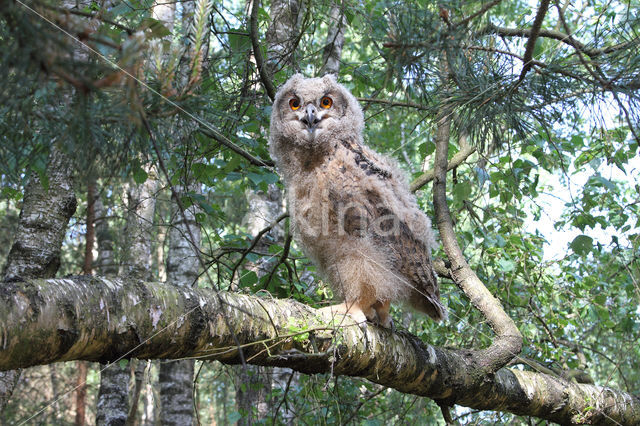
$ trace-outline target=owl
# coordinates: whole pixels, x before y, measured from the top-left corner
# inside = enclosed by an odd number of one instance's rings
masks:
[[[390,302],[403,301],[437,321],[446,317],[446,310],[440,301],[438,284],[432,264],[431,251],[435,244],[430,221],[418,207],[405,176],[393,161],[364,145],[362,134],[364,123],[363,113],[355,97],[330,74],[320,78],[306,78],[296,73],[278,91],[272,108],[269,144],[270,153],[285,184],[293,237],[345,302],[323,309],[352,316],[358,322],[369,320],[386,327],[393,326],[389,312]]]

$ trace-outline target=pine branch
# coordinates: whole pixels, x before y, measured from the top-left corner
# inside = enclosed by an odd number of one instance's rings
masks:
[[[595,49],[588,48],[581,42],[577,40],[570,35],[556,30],[540,29],[537,36],[541,37],[554,39],[559,41],[581,51],[591,57],[595,57],[632,47],[638,43],[639,36],[631,40],[611,46]],[[496,26],[493,24],[489,24],[483,29],[474,34],[479,37],[485,35],[494,34],[506,37],[531,37],[531,29],[509,28]]]
[[[530,30],[530,35],[525,50],[523,58],[524,64],[517,84],[523,81],[527,73],[531,68],[531,62],[533,58],[533,53],[538,36],[549,6],[550,0],[542,0],[539,7],[531,29]]]

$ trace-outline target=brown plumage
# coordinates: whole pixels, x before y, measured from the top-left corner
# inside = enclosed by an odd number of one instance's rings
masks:
[[[430,221],[419,209],[403,174],[393,161],[366,147],[362,141],[363,114],[355,98],[330,75],[320,78],[306,79],[297,73],[278,90],[273,107],[271,122],[270,151],[285,182],[294,238],[346,302],[329,308],[332,312],[347,313],[359,321],[371,320],[390,326],[389,306],[392,301],[404,301],[436,320],[444,319],[446,312],[439,299],[439,289],[431,260],[431,250],[435,245]]]

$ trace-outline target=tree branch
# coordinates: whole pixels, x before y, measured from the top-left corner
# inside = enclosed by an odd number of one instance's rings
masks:
[[[528,71],[531,69],[534,49],[542,24],[548,10],[550,0],[541,0],[538,10],[530,31],[530,35],[526,46],[523,61],[524,62],[522,70],[517,83],[520,83],[524,79]]]
[[[369,324],[361,328],[347,317],[337,319],[343,326],[329,326],[315,309],[291,300],[263,299],[251,296],[174,286],[163,283],[146,283],[129,279],[111,279],[83,276],[58,279],[1,283],[0,288],[0,322],[3,326],[0,336],[0,370],[71,360],[114,361],[122,357],[134,357],[142,359],[195,358],[232,363],[240,362],[238,350],[231,332],[222,317],[224,307],[249,364],[286,367],[308,374],[321,373],[356,376],[408,393],[428,397],[447,404],[457,404],[477,409],[503,411],[545,419],[564,424],[638,424],[640,420],[640,398],[606,387],[577,383],[540,373],[504,368],[494,374],[479,377],[474,375],[472,355],[469,351],[445,349],[426,344],[410,334],[397,333]]]
[[[252,0],[252,7],[250,17],[250,35],[254,56],[262,84],[265,88],[267,94],[272,101],[275,99],[276,89],[271,80],[267,70],[264,64],[264,61],[258,38],[258,34],[257,15],[260,4],[260,0]]]
[[[569,34],[556,30],[540,29],[538,36],[558,40],[585,53],[590,57],[594,57],[605,54],[628,48],[637,44],[637,37],[632,40],[614,45],[596,49],[589,49],[582,43],[574,38]],[[493,24],[489,24],[475,35],[480,36],[491,34],[495,34],[506,37],[531,37],[532,29],[511,28],[499,27]]]
[[[512,320],[507,316],[498,300],[494,298],[467,263],[459,246],[453,229],[453,225],[446,198],[446,176],[449,139],[451,123],[451,115],[445,115],[438,120],[436,138],[436,149],[434,189],[434,204],[436,220],[445,251],[451,263],[451,274],[454,281],[469,298],[471,302],[485,317],[497,336],[489,348],[474,352],[471,356],[477,361],[473,368],[478,369],[481,375],[490,375],[505,365],[522,350],[522,336]]]
[[[469,145],[465,145],[467,146],[462,147],[460,151],[456,153],[448,163],[447,166],[447,172],[459,166],[472,154],[477,150],[477,148]],[[428,183],[434,179],[434,169],[425,172],[410,183],[410,189],[413,193],[418,190]]]
[[[458,22],[453,24],[453,28],[465,25],[469,22],[477,17],[482,15],[495,6],[503,0],[495,0],[488,3],[483,6],[479,10]]]
[[[213,129],[209,126],[206,127],[201,125],[198,130],[205,135],[214,139],[220,143],[246,159],[252,164],[257,166],[261,166],[274,167],[274,163],[270,160],[268,160],[256,157],[241,148],[236,144],[230,140],[221,133]]]
[[[398,102],[390,100],[385,99],[373,98],[368,98],[360,97],[356,99],[360,102],[373,103],[385,104],[391,106],[414,108],[419,110],[423,110],[432,111],[433,109],[421,104],[410,102]]]

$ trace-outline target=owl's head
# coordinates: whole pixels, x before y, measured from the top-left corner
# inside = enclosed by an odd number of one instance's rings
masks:
[[[270,130],[271,134],[271,143],[279,143],[284,141],[309,148],[327,143],[337,138],[348,137],[360,139],[364,121],[362,111],[356,99],[345,87],[338,83],[333,75],[329,74],[321,78],[305,78],[300,74],[296,74],[289,79],[278,91],[273,105]]]

